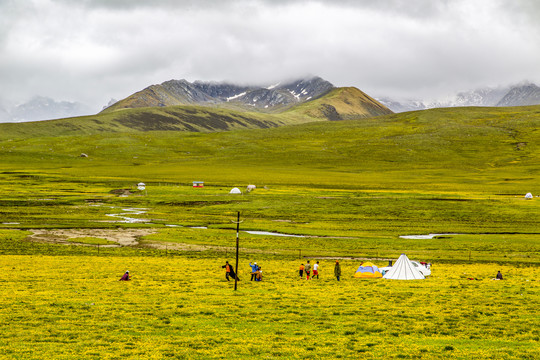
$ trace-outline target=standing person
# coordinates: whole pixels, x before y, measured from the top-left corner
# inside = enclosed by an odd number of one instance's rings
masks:
[[[339,280],[340,282],[341,272],[341,267],[339,263],[339,260],[336,260],[336,262],[334,272],[338,282]]]
[[[236,275],[235,273],[232,264],[231,266],[227,260],[226,263],[226,264],[221,267],[224,268],[225,268],[226,273],[226,277],[227,281],[230,281],[229,277],[232,277],[233,279],[237,278],[235,279],[239,280]]]
[[[306,280],[309,280],[310,279],[311,265],[309,260],[308,260],[305,266]]]
[[[496,276],[496,279],[499,280],[503,280],[503,277],[501,272],[499,270]]]
[[[303,263],[302,265],[301,263],[299,270],[299,274],[301,279],[303,279],[303,273],[305,268]]]
[[[249,266],[250,266],[252,271],[251,272],[251,280],[249,281],[253,281],[256,277],[256,273],[258,269],[258,266],[256,262],[253,263],[253,265],[250,261]]]
[[[318,272],[319,266],[319,261],[317,261],[313,266],[313,274],[312,279],[316,277],[317,277],[318,280],[319,278],[319,270]]]

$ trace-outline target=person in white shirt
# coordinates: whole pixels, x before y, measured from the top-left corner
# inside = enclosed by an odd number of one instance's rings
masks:
[[[313,266],[313,274],[312,279],[316,277],[318,280],[319,278],[319,270],[318,272],[319,266],[319,261],[317,261]]]

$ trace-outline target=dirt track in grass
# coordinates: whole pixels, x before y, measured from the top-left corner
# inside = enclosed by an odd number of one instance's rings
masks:
[[[100,238],[115,242],[117,244],[105,245],[99,245],[103,247],[140,246],[162,249],[185,251],[207,251],[209,250],[230,252],[235,251],[235,247],[229,247],[206,245],[200,245],[183,243],[161,242],[141,241],[141,237],[156,233],[158,230],[150,229],[31,229],[32,234],[27,238],[31,241],[46,243],[64,244],[86,246],[96,246],[82,243],[78,243],[73,239],[91,237],[96,238]],[[249,249],[250,252],[262,252],[261,250],[253,249]]]
[[[114,247],[123,246],[134,246],[139,245],[139,239],[143,236],[155,233],[157,230],[149,229],[31,229],[32,235],[29,236],[29,240],[38,242],[66,244],[87,245],[82,243],[77,243],[72,240],[68,242],[68,239],[91,237],[98,238],[102,238],[117,243],[117,245],[101,245],[104,246]]]

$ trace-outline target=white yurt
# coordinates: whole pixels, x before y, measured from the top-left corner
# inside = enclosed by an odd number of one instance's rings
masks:
[[[387,271],[383,277],[384,279],[401,280],[418,280],[425,279],[424,275],[414,266],[405,254],[402,254],[395,263],[390,270]]]

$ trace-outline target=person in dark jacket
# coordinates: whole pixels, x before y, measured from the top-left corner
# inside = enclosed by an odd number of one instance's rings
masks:
[[[226,277],[227,281],[230,281],[230,279],[228,278],[232,277],[232,279],[235,279],[239,280],[236,275],[232,265],[231,266],[227,260],[226,263],[226,264],[221,267],[226,269]]]
[[[341,268],[339,262],[339,260],[336,260],[336,262],[334,272],[336,277],[338,281],[340,281],[341,273]]]
[[[503,280],[503,277],[501,272],[499,270],[496,276],[496,279],[499,280]]]

